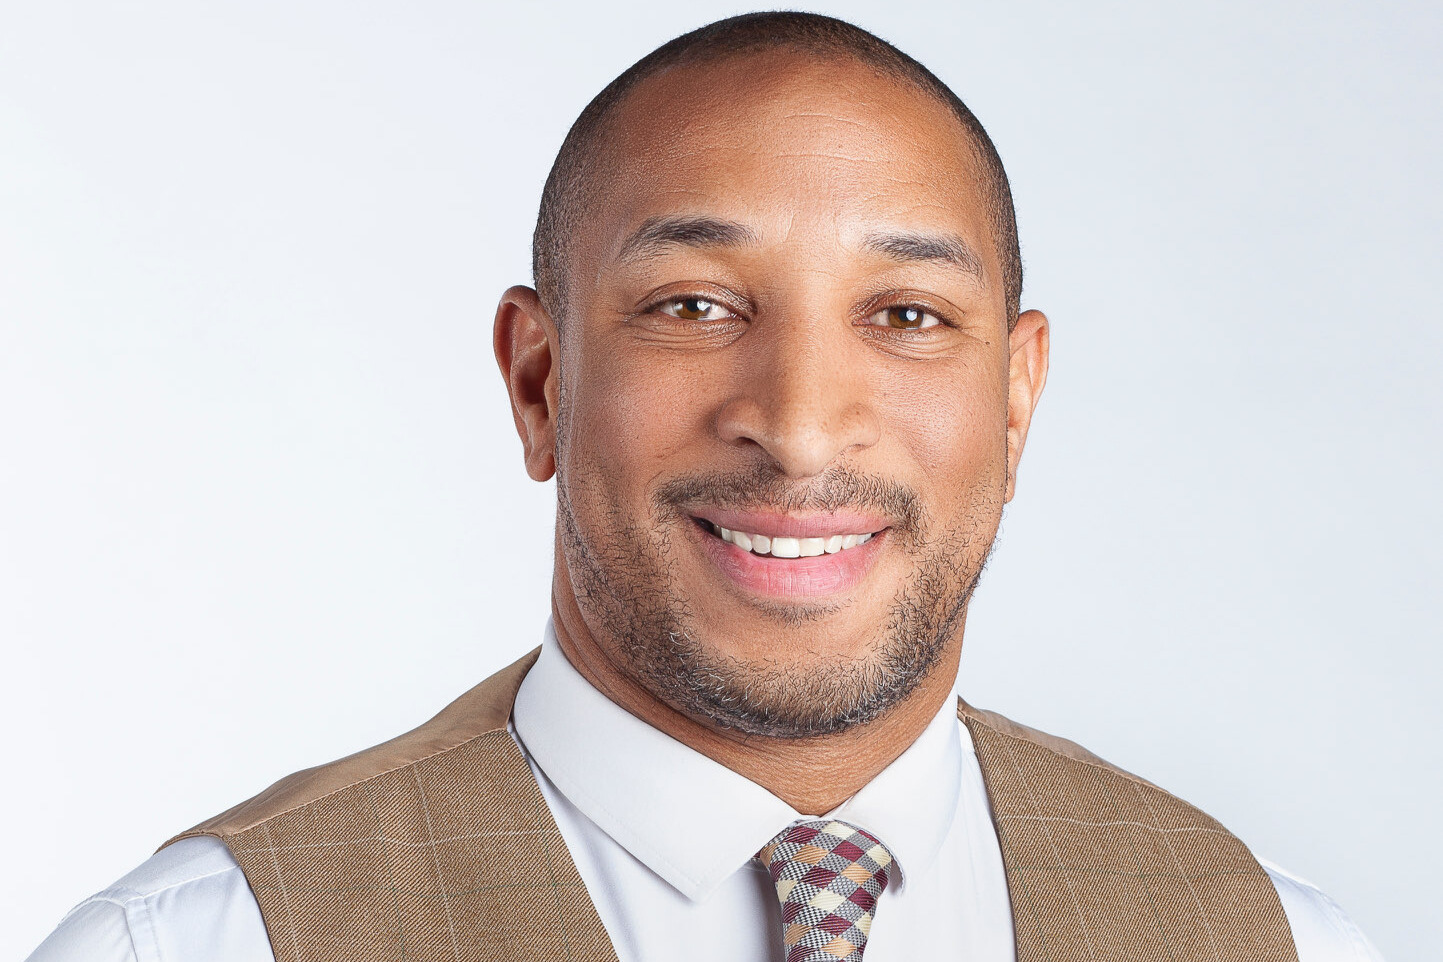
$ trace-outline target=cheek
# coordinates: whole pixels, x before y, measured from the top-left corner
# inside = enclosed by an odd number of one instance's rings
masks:
[[[992,373],[958,365],[937,365],[925,371],[911,371],[905,376],[881,381],[877,401],[886,434],[890,434],[927,479],[945,485],[971,487],[997,480],[992,476],[1005,476],[1006,430],[1006,394]]]
[[[667,364],[654,363],[615,345],[596,344],[590,354],[594,361],[567,367],[566,402],[567,435],[564,456],[572,480],[619,489],[642,488],[663,471],[675,468],[674,455],[704,433],[708,422],[708,385],[694,360],[678,358]]]

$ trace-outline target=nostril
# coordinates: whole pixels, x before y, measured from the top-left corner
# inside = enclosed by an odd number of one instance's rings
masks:
[[[844,400],[826,398],[822,390],[814,390],[810,398],[796,390],[776,399],[744,395],[728,401],[716,414],[716,431],[719,439],[730,445],[742,447],[754,444],[766,452],[782,474],[793,478],[811,477],[822,472],[839,457],[854,450],[874,445],[880,436],[880,425],[869,406],[856,398]]]

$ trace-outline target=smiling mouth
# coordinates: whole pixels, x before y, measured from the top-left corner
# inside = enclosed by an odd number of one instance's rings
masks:
[[[875,533],[863,533],[833,534],[822,537],[794,537],[772,536],[731,530],[711,522],[698,518],[699,525],[712,535],[749,553],[764,557],[788,559],[817,557],[826,554],[837,554],[865,544],[873,538]]]

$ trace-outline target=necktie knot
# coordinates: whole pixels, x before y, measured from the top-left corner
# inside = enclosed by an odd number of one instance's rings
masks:
[[[876,902],[888,884],[893,856],[874,836],[855,826],[837,820],[813,820],[793,824],[773,838],[757,855],[776,887],[781,906],[782,933],[788,962],[861,962],[872,923]]]

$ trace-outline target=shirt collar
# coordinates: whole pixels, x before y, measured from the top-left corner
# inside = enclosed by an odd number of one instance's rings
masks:
[[[622,847],[691,900],[703,900],[788,824],[806,818],[776,795],[628,713],[597,690],[566,660],[548,620],[540,658],[524,678],[515,702],[513,722],[519,741],[542,771],[572,804]],[[912,745],[852,798],[827,815],[861,826],[888,846],[902,875],[899,886],[931,866],[955,816],[961,776],[961,745],[954,705],[949,700]]]
[[[934,863],[956,815],[961,787],[962,762],[961,729],[955,700],[949,697],[913,744],[877,776],[829,815],[866,829],[886,845],[894,857],[901,874],[899,892],[905,887],[906,879],[922,876]]]

